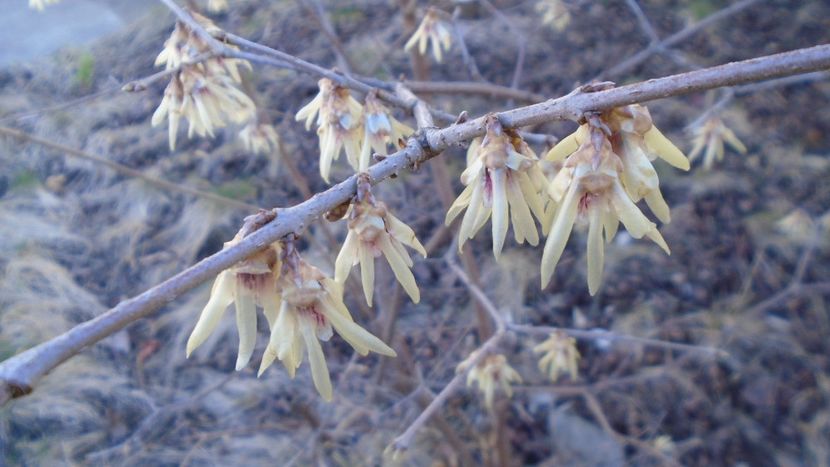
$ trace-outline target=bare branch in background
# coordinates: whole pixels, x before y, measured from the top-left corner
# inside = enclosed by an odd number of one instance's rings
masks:
[[[680,31],[667,37],[661,41],[651,44],[646,48],[596,76],[593,80],[601,81],[605,79],[617,77],[643,63],[653,55],[681,43],[705,28],[719,21],[727,18],[757,3],[760,0],[743,0],[716,12],[697,22],[686,27]]]
[[[40,145],[60,152],[66,155],[90,161],[103,166],[124,175],[142,180],[150,185],[167,191],[192,195],[213,201],[230,207],[248,212],[257,211],[260,207],[213,193],[192,188],[148,175],[138,170],[99,156],[31,135],[22,131],[5,127],[0,127],[0,134],[5,136]]]

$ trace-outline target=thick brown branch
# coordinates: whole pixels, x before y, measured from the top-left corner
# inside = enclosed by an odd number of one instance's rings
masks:
[[[161,308],[172,300],[238,262],[288,234],[301,231],[316,218],[351,198],[356,190],[356,175],[293,207],[280,210],[277,219],[230,248],[220,251],[173,277],[95,318],[71,329],[63,334],[0,363],[0,401],[9,396],[16,397],[31,392],[34,386],[46,373],[84,348]],[[750,82],[830,68],[830,45],[822,45],[662,78],[593,93],[575,92],[561,98],[497,114],[505,126],[516,127],[561,119],[576,119],[589,110],[598,110],[724,86],[731,86]],[[372,179],[378,182],[411,166],[426,161],[452,145],[482,135],[484,131],[484,118],[474,120],[442,129],[427,130],[423,138],[410,140],[405,148],[371,167],[368,172]]]

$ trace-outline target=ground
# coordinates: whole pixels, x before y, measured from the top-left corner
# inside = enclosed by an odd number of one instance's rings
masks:
[[[731,152],[709,172],[696,165],[688,174],[658,163],[662,191],[672,209],[672,222],[660,228],[673,254],[621,233],[608,249],[602,290],[591,298],[585,282],[584,233],[573,235],[550,287],[539,290],[540,247],[509,245],[499,265],[492,258],[487,231],[471,242],[484,290],[513,322],[590,329],[598,326],[618,333],[722,349],[720,354],[649,347],[627,341],[579,340],[579,379],[551,385],[536,368],[535,339],[511,335],[499,348],[523,378],[510,400],[500,394],[491,412],[472,388],[455,394],[399,460],[405,465],[665,465],[827,465],[830,461],[830,260],[830,138],[830,85],[826,77],[748,93],[729,105],[723,117],[749,148],[746,156]],[[337,336],[324,346],[336,391],[334,403],[324,403],[313,389],[306,364],[293,381],[276,366],[257,379],[252,368],[234,373],[237,336],[230,312],[215,335],[186,360],[184,344],[211,290],[208,283],[75,357],[48,375],[32,394],[0,408],[0,448],[8,465],[92,464],[133,465],[379,465],[390,460],[382,452],[454,375],[455,366],[478,345],[475,308],[467,290],[448,270],[443,256],[450,243],[443,239],[429,258],[414,265],[423,300],[416,306],[397,290],[388,271],[379,268],[375,309],[365,308],[359,291],[347,291],[346,299],[357,320],[396,348],[398,359],[360,358]],[[53,150],[3,137],[0,148],[0,360],[95,316],[220,249],[251,211],[155,187]],[[166,129],[149,126],[164,85],[160,83],[141,93],[120,93],[119,84],[154,73],[153,61],[174,23],[163,7],[151,7],[107,37],[0,67],[0,123],[140,169],[150,175],[264,207],[289,206],[302,200],[301,189],[279,158],[246,154],[231,128],[210,139],[181,137],[176,151],[169,151]],[[624,1],[567,2],[573,19],[561,33],[541,24],[532,1],[493,1],[523,37],[527,52],[519,87],[554,98],[595,77],[626,83],[830,41],[830,7],[824,1],[760,2],[692,36],[673,49],[682,55],[659,54],[615,77],[603,73],[648,45],[648,39]],[[325,2],[335,28],[358,72],[386,79],[413,75],[402,45],[407,37],[395,1]],[[232,10],[214,19],[227,30],[329,67],[336,64],[331,45],[314,18],[296,2],[230,1]],[[258,66],[248,78],[260,108],[285,142],[281,157],[293,160],[313,192],[327,188],[317,173],[317,139],[292,117],[316,92],[316,78]],[[426,242],[443,223],[444,207],[434,188],[436,164],[446,164],[459,194],[464,150],[455,147],[423,167],[382,184],[375,192]],[[484,8],[470,8],[460,19],[470,53],[488,81],[509,85],[517,57],[516,37]],[[692,146],[684,128],[722,94],[712,93],[665,99],[648,104],[656,124],[684,150]],[[720,0],[671,1],[639,1],[662,38],[727,5]],[[302,236],[305,258],[329,271],[338,250],[325,231],[342,240],[344,224],[320,221]],[[496,97],[434,95],[431,103],[453,113],[481,114],[518,105]],[[456,43],[444,64],[429,64],[433,80],[470,80]],[[576,126],[556,122],[532,130],[562,137]],[[332,173],[335,181],[350,174],[341,160]],[[256,361],[266,339],[263,319]],[[55,105],[92,95],[70,107]]]

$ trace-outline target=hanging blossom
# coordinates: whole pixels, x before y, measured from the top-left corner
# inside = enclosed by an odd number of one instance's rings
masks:
[[[320,173],[323,179],[328,183],[332,162],[340,157],[341,150],[345,149],[348,161],[355,170],[359,170],[359,161],[363,134],[362,121],[363,108],[350,94],[348,88],[336,84],[326,78],[318,80],[319,92],[314,99],[298,111],[296,115],[296,121],[305,120],[306,129],[310,130],[312,122],[316,120],[320,151]]]
[[[281,273],[283,246],[279,243],[274,243],[266,249],[220,273],[214,282],[209,300],[201,313],[197,323],[187,342],[186,351],[187,357],[209,337],[215,329],[228,306],[234,303],[236,312],[236,319],[239,337],[239,347],[236,368],[237,372],[247,365],[252,355],[256,341],[257,319],[256,307],[261,307],[270,324],[276,317],[280,299],[277,290],[277,281]],[[225,244],[225,249],[235,245],[243,238],[238,234],[234,239]]]
[[[328,341],[335,331],[361,355],[365,357],[370,351],[386,356],[395,357],[397,353],[378,338],[355,323],[343,302],[343,291],[341,286],[295,254],[285,262],[286,266],[277,286],[282,295],[279,311],[272,323],[270,340],[263,356],[258,375],[262,374],[276,359],[280,360],[292,379],[307,353],[315,388],[325,401],[332,401],[333,393],[330,377],[320,341]]]
[[[606,243],[612,240],[621,221],[631,236],[638,239],[647,236],[669,254],[669,249],[656,227],[636,206],[637,201],[644,199],[654,214],[664,223],[670,222],[670,211],[659,190],[659,182],[651,161],[660,157],[676,167],[689,170],[688,160],[652,123],[647,109],[637,104],[592,115],[576,132],[560,141],[545,157],[552,162],[564,160],[563,167],[549,185],[549,194],[557,204],[555,215],[551,219],[550,233],[544,249],[542,263],[542,286],[547,285],[560,258],[575,223],[588,224],[588,277],[589,293],[595,294],[600,284],[604,260],[603,231]]]
[[[443,52],[447,51],[451,48],[452,42],[450,28],[446,21],[441,17],[444,13],[430,7],[422,21],[411,38],[406,42],[404,50],[407,51],[418,45],[418,51],[420,55],[425,55],[428,43],[431,45],[434,58],[438,63],[442,62]]]
[[[495,354],[487,356],[476,365],[471,368],[467,369],[468,365],[467,361],[461,363],[456,371],[468,371],[467,376],[467,386],[470,387],[476,383],[480,391],[484,396],[486,408],[493,409],[493,402],[496,390],[500,388],[508,397],[512,397],[512,388],[511,384],[523,382],[520,376],[508,363],[505,356],[501,354]]]
[[[536,155],[515,131],[503,128],[495,115],[489,115],[486,121],[486,135],[482,140],[471,143],[467,156],[467,167],[460,177],[466,187],[449,209],[444,224],[449,225],[461,211],[466,209],[459,232],[459,251],[467,239],[472,239],[492,215],[493,252],[498,260],[502,250],[509,224],[512,223],[515,239],[520,244],[526,240],[532,245],[538,245],[539,239],[533,215],[542,220],[544,216],[544,198],[541,193],[545,188],[547,181],[539,165]]]
[[[372,151],[378,154],[387,155],[387,149],[388,145],[396,146],[400,140],[413,133],[413,129],[394,118],[389,110],[380,100],[377,95],[377,90],[372,89],[366,96],[364,108],[364,134],[358,170],[362,172],[368,170]]]
[[[693,136],[693,148],[689,154],[689,161],[693,161],[703,154],[703,164],[704,170],[710,170],[716,161],[720,161],[723,159],[725,142],[736,151],[741,154],[745,154],[747,150],[746,146],[737,137],[733,131],[726,126],[721,118],[717,116],[713,116],[700,123],[692,128],[691,132]]]
[[[35,9],[39,11],[43,11],[46,6],[58,3],[61,0],[29,0],[29,8]]]
[[[536,11],[542,14],[542,24],[551,26],[557,31],[561,32],[567,27],[571,20],[571,16],[566,5],[560,0],[541,0],[536,3]]]
[[[229,6],[226,0],[208,0],[207,7],[208,12],[218,13],[223,12],[227,10]]]
[[[348,233],[335,264],[335,281],[344,284],[352,267],[360,263],[362,284],[367,304],[372,307],[374,283],[374,258],[384,255],[397,279],[414,303],[420,302],[420,293],[411,269],[413,262],[404,246],[410,247],[426,258],[426,251],[411,228],[391,214],[384,202],[376,201],[370,190],[370,184],[365,176],[358,183],[358,195],[352,203],[348,216]]]
[[[552,382],[557,382],[561,375],[565,374],[569,375],[571,380],[576,381],[578,374],[578,362],[580,355],[576,347],[576,342],[574,338],[569,336],[564,331],[555,331],[543,342],[537,345],[533,349],[534,353],[539,353],[543,354],[538,363],[539,369],[549,377]]]
[[[279,137],[275,129],[272,125],[258,122],[254,120],[245,125],[239,133],[239,137],[247,151],[255,154],[260,153],[265,154],[273,152],[277,150],[279,143]]]
[[[240,124],[255,118],[255,103],[238,87],[241,80],[240,67],[252,68],[250,63],[244,60],[217,57],[202,59],[211,52],[210,45],[182,22],[177,22],[171,35],[155,62],[157,66],[164,65],[167,70],[177,69],[166,89],[161,103],[152,116],[152,125],[157,126],[167,119],[168,125],[170,148],[174,150],[180,119],[184,118],[189,121],[188,136],[213,137],[215,129],[225,127],[228,122]],[[195,13],[191,13],[193,17],[210,35],[217,35],[223,32],[208,19]]]

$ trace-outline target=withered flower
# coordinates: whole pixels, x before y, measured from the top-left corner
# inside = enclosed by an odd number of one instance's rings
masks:
[[[541,194],[547,182],[542,172],[535,154],[515,131],[503,128],[494,115],[489,115],[486,123],[487,133],[480,143],[473,141],[468,152],[467,169],[461,174],[461,181],[466,187],[449,209],[444,223],[448,226],[459,213],[466,209],[459,232],[459,251],[467,240],[474,237],[492,215],[493,247],[494,255],[499,258],[506,237],[509,221],[512,221],[515,240],[521,244],[526,240],[532,245],[538,245],[539,237],[532,214],[541,220],[544,215],[544,199]]]
[[[548,339],[533,348],[534,353],[539,353],[543,354],[538,363],[539,369],[549,377],[553,383],[557,382],[561,375],[568,374],[571,380],[576,381],[578,374],[578,362],[580,355],[576,347],[576,342],[574,338],[569,336],[562,331],[556,331],[550,334]]]
[[[415,304],[420,301],[420,293],[414,277],[410,269],[414,264],[404,246],[410,247],[426,258],[426,250],[416,237],[412,229],[393,215],[384,203],[376,200],[371,193],[367,180],[362,180],[359,185],[357,198],[352,203],[348,219],[348,233],[335,264],[335,281],[341,284],[345,283],[352,266],[360,264],[363,289],[367,303],[372,306],[374,275],[374,262],[377,257],[384,255],[398,281]]]
[[[492,409],[495,392],[499,387],[508,397],[512,397],[512,389],[511,384],[523,381],[520,376],[508,363],[505,356],[501,354],[493,354],[485,357],[479,363],[468,370],[467,377],[467,386],[469,387],[476,383],[480,391],[484,396],[485,404],[488,409]],[[461,371],[465,370],[464,362],[459,367]]]
[[[449,26],[441,16],[442,13],[438,10],[430,8],[422,21],[411,38],[406,42],[404,50],[409,52],[417,43],[419,55],[425,55],[428,43],[430,42],[435,60],[440,63],[443,57],[443,52],[450,49],[452,41]]]
[[[245,367],[249,361],[255,347],[257,324],[257,306],[262,308],[265,316],[271,321],[276,315],[280,300],[277,290],[277,284],[282,266],[280,259],[282,254],[282,244],[275,243],[261,252],[220,273],[213,284],[209,301],[201,313],[198,321],[187,342],[186,351],[187,357],[210,336],[218,324],[227,307],[232,303],[235,305],[237,326],[239,335],[239,348],[236,366],[237,371]],[[242,238],[238,236],[224,245],[227,248],[239,242]]]
[[[313,383],[325,401],[332,401],[333,391],[328,370],[320,341],[328,341],[335,331],[361,355],[367,355],[369,351],[392,357],[396,356],[395,351],[373,335],[355,323],[343,302],[341,286],[314,267],[297,258],[293,261],[287,260],[285,270],[278,283],[282,299],[279,311],[272,323],[270,340],[264,354],[258,374],[262,374],[276,359],[280,360],[292,378],[307,352],[311,368]]]
[[[320,90],[313,100],[298,111],[296,115],[296,121],[305,120],[306,129],[310,129],[312,122],[316,120],[320,151],[320,172],[323,179],[328,182],[332,162],[340,157],[341,150],[345,149],[348,161],[354,169],[358,171],[361,146],[361,141],[363,136],[362,119],[363,108],[350,94],[348,88],[336,84],[327,78],[323,78],[317,82]]]
[[[364,107],[364,135],[358,170],[366,171],[370,164],[370,158],[373,151],[379,154],[387,155],[387,146],[391,144],[394,148],[399,140],[413,133],[413,129],[395,119],[387,107],[378,98],[376,89],[367,94]]]
[[[726,126],[720,117],[714,116],[707,119],[692,129],[693,141],[694,145],[689,155],[689,160],[693,161],[703,154],[703,166],[705,170],[710,170],[716,161],[722,161],[724,154],[724,141],[740,154],[745,154],[747,150],[746,146],[737,137],[733,131]]]
[[[600,284],[604,260],[603,231],[607,243],[613,238],[621,221],[633,238],[649,237],[669,254],[669,249],[656,227],[637,207],[635,202],[644,197],[654,213],[666,223],[670,219],[668,207],[659,192],[657,176],[649,161],[659,155],[673,164],[688,167],[685,157],[646,120],[633,117],[647,115],[637,109],[630,113],[612,111],[585,124],[572,135],[564,139],[548,153],[548,160],[564,160],[563,167],[550,184],[549,193],[557,205],[543,253],[542,266],[542,287],[548,283],[559,260],[575,222],[588,223],[588,275],[589,293],[595,294]]]

